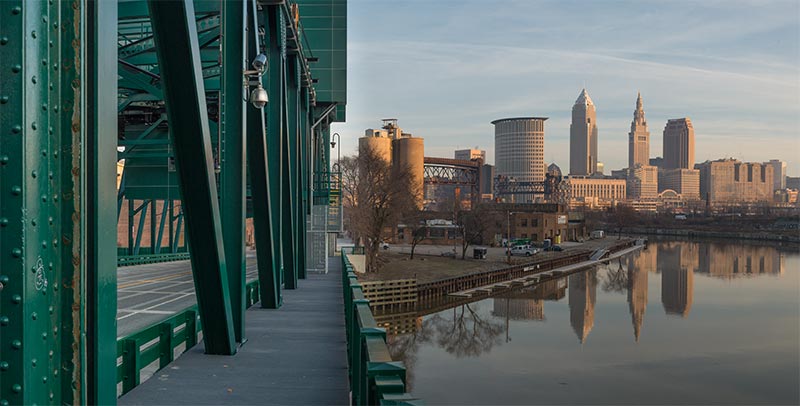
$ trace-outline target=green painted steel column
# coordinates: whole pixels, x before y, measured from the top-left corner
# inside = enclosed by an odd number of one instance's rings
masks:
[[[285,246],[290,244],[290,240],[285,240],[283,216],[288,209],[284,203],[283,190],[283,156],[282,152],[285,135],[284,118],[283,73],[285,57],[285,34],[280,5],[269,5],[264,7],[266,16],[264,23],[268,46],[268,84],[267,89],[270,101],[267,106],[267,139],[270,186],[270,200],[278,203],[271,207],[274,251],[281,265],[280,270],[280,280],[287,289],[293,289],[285,279],[286,269],[291,269],[285,254]]]
[[[245,18],[247,11],[243,0],[229,0],[222,3],[221,39],[222,43],[222,83],[220,95],[221,156],[220,203],[225,251],[225,261],[228,271],[229,284],[234,332],[236,341],[242,343],[245,339],[245,298],[244,293],[246,280],[245,239],[245,163],[246,149],[245,138],[244,107],[245,103],[242,98],[242,71],[246,68],[245,55]]]
[[[277,179],[270,179],[269,173],[267,137],[266,138],[264,111],[247,104],[246,109],[247,150],[248,154],[253,213],[253,219],[258,266],[259,288],[261,307],[274,309],[281,307],[280,264],[280,252],[276,253],[277,244],[273,224],[272,211],[279,211],[278,203],[270,196],[271,188],[271,183],[277,183]],[[258,32],[258,15],[254,1],[249,3],[248,29],[246,34],[248,41],[248,60],[253,60],[261,50]],[[272,103],[278,103],[274,98],[265,108],[272,109]],[[264,80],[262,76],[261,81],[263,86]]]
[[[300,248],[300,234],[302,229],[299,220],[302,207],[299,192],[300,179],[299,172],[300,105],[299,92],[300,68],[297,54],[287,56],[287,116],[288,122],[287,145],[289,180],[289,189],[291,193],[291,207],[292,249],[294,269],[293,273],[294,277],[299,279],[301,274],[300,268],[304,256]]]
[[[0,4],[0,63],[2,82],[0,89],[0,404],[113,404],[116,400],[116,219],[115,206],[116,108],[116,83],[116,37],[100,38],[99,32],[116,32],[116,4],[83,0],[67,3],[5,1]]]
[[[86,320],[84,325],[87,342],[86,350],[87,404],[114,404],[116,400],[117,353],[116,348],[117,326],[117,259],[116,240],[117,236],[116,203],[117,97],[117,37],[108,33],[117,33],[117,2],[95,0],[86,2],[85,53],[86,98],[85,121],[86,140],[83,145],[85,157],[85,193],[83,200],[86,216],[82,216],[85,222],[86,256],[84,275],[86,282]]]
[[[308,203],[309,195],[308,164],[309,127],[310,127],[308,110],[309,104],[309,93],[308,88],[301,88],[301,111],[300,117],[301,123],[301,133],[299,149],[300,153],[300,180],[299,178],[301,204],[299,212],[301,217],[300,225],[301,229],[300,238],[300,252],[301,264],[299,277],[305,279],[307,275],[307,233],[309,229],[307,221],[310,208]]]
[[[203,327],[206,354],[232,354],[236,352],[224,250],[222,239],[221,224],[213,167],[210,136],[203,80],[200,62],[193,1],[189,0],[177,1],[148,0],[150,15],[166,104],[167,114],[175,150],[176,166],[179,176],[187,227],[186,235],[190,252],[198,306]]]
[[[52,30],[41,19],[55,11],[41,3],[28,4],[21,1],[5,1],[0,4],[0,165],[0,317],[0,404],[50,403],[50,392],[55,402],[83,400],[79,385],[74,392],[62,392],[61,379],[52,375],[51,370],[59,371],[66,352],[72,355],[71,348],[61,345],[59,338],[52,335],[53,328],[59,329],[63,317],[72,320],[67,309],[74,305],[83,311],[81,300],[75,300],[68,290],[56,291],[62,276],[72,275],[73,267],[62,270],[61,265],[64,252],[51,244],[59,243],[63,216],[62,210],[70,210],[70,206],[57,204],[52,197],[60,198],[60,162],[71,160],[72,155],[62,155],[59,162],[55,157],[63,148],[57,133],[52,135],[49,127],[58,127],[62,115],[54,112],[50,106],[61,105],[60,94],[48,95],[48,83],[60,87],[58,72],[53,73],[41,63],[61,63],[61,57],[48,51],[48,39],[58,40],[58,30]],[[70,363],[62,378],[71,382],[71,371],[82,366],[79,352],[77,366]],[[30,358],[41,359],[41,369],[31,376]],[[78,336],[66,343],[83,345],[82,336]],[[73,137],[65,137],[67,151],[71,151]],[[64,36],[76,35],[71,26],[67,27]],[[75,75],[79,67],[69,67],[69,74]],[[84,21],[78,13],[77,21],[80,25]],[[54,358],[48,357],[48,350],[53,350]],[[53,315],[48,312],[49,306],[54,306]],[[79,130],[75,135],[79,141],[82,134]],[[42,384],[42,377],[52,382]],[[79,292],[83,284],[74,287]],[[80,159],[79,149],[74,156]],[[80,326],[80,317],[74,321]],[[76,278],[80,279],[80,267]]]
[[[293,186],[294,180],[292,170],[292,152],[294,140],[293,133],[297,127],[290,121],[290,116],[296,105],[292,105],[290,101],[290,94],[288,86],[288,59],[284,57],[284,69],[281,81],[283,90],[282,95],[285,107],[282,113],[285,131],[282,138],[281,158],[282,184],[282,204],[284,211],[282,218],[282,232],[284,267],[284,281],[286,289],[297,289],[297,282],[296,255],[295,250],[294,205]],[[285,56],[285,41],[283,45]]]

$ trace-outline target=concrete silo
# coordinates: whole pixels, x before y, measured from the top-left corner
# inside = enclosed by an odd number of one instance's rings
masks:
[[[417,207],[422,207],[423,199],[424,169],[424,140],[421,138],[413,137],[404,133],[401,138],[396,139],[392,141],[392,164],[395,169],[408,168],[411,174],[412,192],[416,197]]]
[[[370,147],[374,151],[387,162],[391,162],[392,158],[392,140],[385,130],[366,129],[364,137],[359,138],[359,153]]]

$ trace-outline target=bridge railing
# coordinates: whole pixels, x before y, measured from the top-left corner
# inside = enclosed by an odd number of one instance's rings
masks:
[[[145,327],[141,330],[130,334],[117,340],[117,372],[118,396],[122,396],[140,384],[142,371],[146,369],[153,374],[164,368],[176,358],[194,346],[201,339],[202,327],[196,305],[192,305],[170,317]],[[245,295],[247,308],[260,301],[258,279],[246,284]]]
[[[417,405],[423,403],[406,392],[406,370],[402,361],[393,361],[386,342],[386,330],[378,327],[352,266],[344,250],[341,256],[347,339],[349,374],[353,405]],[[357,252],[357,246],[352,250]]]

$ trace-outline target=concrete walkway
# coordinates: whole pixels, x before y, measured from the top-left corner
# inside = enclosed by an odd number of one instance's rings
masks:
[[[213,356],[203,354],[203,344],[199,344],[148,380],[118,400],[120,405],[160,405],[195,404],[210,405],[231,404],[244,405],[285,404],[312,405],[316,404],[335,405],[349,405],[349,393],[340,259],[329,258],[330,273],[325,275],[309,274],[308,279],[299,281],[299,289],[283,291],[283,306],[276,310],[263,309],[255,305],[246,312],[246,342],[235,356]]]

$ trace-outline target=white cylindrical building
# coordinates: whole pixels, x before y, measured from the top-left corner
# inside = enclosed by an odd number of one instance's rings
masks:
[[[544,182],[546,169],[544,161],[544,138],[545,134],[544,123],[547,117],[519,117],[498,119],[492,122],[495,126],[495,177],[503,176],[519,182]],[[533,200],[534,196],[517,196],[515,200],[524,202]]]

